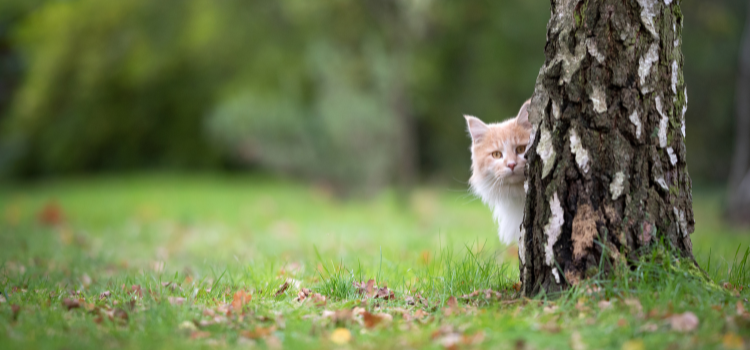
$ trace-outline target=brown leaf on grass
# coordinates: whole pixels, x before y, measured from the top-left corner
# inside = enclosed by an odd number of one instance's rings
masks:
[[[748,314],[746,310],[742,301],[743,300],[738,300],[736,304],[736,309],[737,315],[742,316],[748,316]]]
[[[376,293],[375,286],[375,280],[371,279],[366,282],[353,282],[353,284],[356,289],[358,294],[363,295],[364,295],[368,298],[372,298],[375,294]]]
[[[200,330],[191,332],[190,339],[193,340],[202,339],[207,338],[211,336],[211,333],[206,331],[198,331]]]
[[[55,201],[50,201],[44,206],[38,214],[38,222],[46,226],[57,226],[61,225],[64,221],[64,217],[62,209]]]
[[[630,312],[635,315],[639,318],[643,318],[644,317],[642,305],[638,299],[626,299],[622,302],[630,308]]]
[[[119,320],[124,322],[126,323],[129,319],[128,313],[123,309],[119,308],[115,308],[111,319],[115,320]]]
[[[481,344],[484,340],[485,338],[485,334],[482,330],[473,334],[464,334],[462,337],[462,343],[465,345],[477,345]]]
[[[604,310],[611,309],[613,306],[613,302],[611,301],[606,300],[602,300],[597,304],[600,310]]]
[[[63,301],[63,305],[69,310],[76,308],[78,308],[81,306],[81,302],[77,299],[75,299],[65,298]]]
[[[17,321],[21,308],[19,305],[12,304],[11,306],[12,318],[13,321]]]
[[[310,289],[306,288],[301,288],[296,299],[294,300],[300,302],[305,300],[307,298],[312,294],[312,291]]]
[[[460,297],[462,299],[470,299],[475,297],[479,295],[481,291],[475,290],[473,292],[469,294],[465,294]]]
[[[736,334],[732,332],[727,332],[722,338],[722,345],[727,349],[744,349],[744,341],[741,337]]]
[[[278,289],[275,293],[275,297],[277,297],[285,292],[289,287],[289,285],[288,281],[285,281]]]
[[[447,307],[443,308],[443,313],[445,316],[449,316],[453,315],[458,314],[464,311],[458,304],[457,300],[454,296],[450,296],[446,302]]]
[[[520,281],[518,282],[517,283],[513,285],[513,289],[517,292],[520,292],[522,288],[522,284]]]
[[[362,315],[365,327],[369,329],[373,328],[381,323],[386,324],[392,322],[392,317],[390,314],[382,313],[372,314],[366,311],[363,311]]]
[[[132,285],[131,288],[131,294],[137,295],[140,298],[144,297],[143,296],[143,292],[140,285]]]
[[[673,330],[679,332],[689,332],[693,331],[698,327],[699,323],[699,318],[693,313],[688,311],[680,314],[673,315],[670,319],[670,323]]]
[[[313,293],[310,298],[311,298],[315,305],[319,307],[323,307],[327,304],[326,297],[318,293]]]
[[[455,296],[452,296],[448,298],[447,303],[446,303],[448,307],[453,308],[454,308],[458,306],[457,300]]]
[[[277,329],[274,325],[269,327],[256,327],[253,331],[247,330],[240,332],[240,336],[250,339],[256,339],[265,338],[272,334]]]
[[[408,310],[403,308],[395,307],[397,308],[392,308],[388,311],[395,313],[401,314],[402,319],[407,322],[410,322],[413,318],[411,312]]]
[[[389,290],[387,287],[388,286],[384,286],[380,288],[379,287],[375,296],[376,299],[392,300],[395,299],[395,294],[393,290]]]
[[[169,297],[168,300],[170,304],[175,305],[183,305],[186,300],[186,298],[182,297]]]
[[[239,290],[234,294],[232,304],[231,302],[232,310],[237,311],[241,310],[243,306],[250,302],[252,298],[251,294],[246,292],[243,290]]]
[[[424,310],[418,309],[419,310],[415,311],[413,317],[416,319],[421,319],[430,315],[426,312]]]
[[[111,296],[111,292],[109,291],[105,291],[101,293],[100,292],[99,299],[102,300],[108,298]]]

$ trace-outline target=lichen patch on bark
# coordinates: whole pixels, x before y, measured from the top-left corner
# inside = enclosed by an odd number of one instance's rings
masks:
[[[625,177],[625,176],[623,172],[617,172],[614,179],[610,185],[610,192],[612,196],[612,200],[615,200],[621,196],[624,188],[624,184],[623,184]]]
[[[600,113],[604,113],[607,111],[606,94],[603,88],[599,86],[595,86],[591,95],[590,98],[593,103],[595,112]]]
[[[655,100],[656,106],[657,111],[661,117],[658,130],[659,146],[664,149],[667,145],[667,139],[668,119],[666,115],[664,114],[663,109],[662,102],[660,96],[656,96]]]
[[[680,210],[675,207],[673,207],[673,211],[675,216],[675,220],[678,222],[680,231],[683,237],[689,236],[689,232],[687,228],[687,223],[685,217],[685,212],[682,210]]]
[[[677,164],[678,159],[672,147],[668,147],[667,150],[668,155],[670,159],[670,162],[673,166]]]
[[[586,249],[591,248],[595,238],[598,234],[596,222],[599,218],[598,213],[594,211],[590,204],[583,204],[578,207],[577,212],[572,224],[572,232],[573,250],[574,258],[578,260],[579,259],[586,255]]]
[[[642,9],[640,15],[641,20],[648,31],[652,34],[653,38],[658,40],[659,36],[654,23],[655,11],[654,7],[659,2],[655,0],[637,0]]]
[[[554,277],[557,284],[560,284],[560,276],[556,267],[552,269],[552,273]]]
[[[541,128],[541,133],[539,143],[537,147],[537,152],[542,160],[543,165],[542,178],[545,178],[551,171],[553,167],[555,160],[556,156],[552,142],[552,138],[550,133],[543,124]]]
[[[645,94],[651,91],[652,88],[647,85],[646,79],[650,75],[653,64],[659,60],[659,45],[657,40],[651,44],[649,49],[645,55],[639,59],[638,73],[640,80],[641,92]]]
[[[571,152],[575,154],[575,158],[576,162],[583,173],[586,174],[589,172],[589,160],[590,160],[588,151],[584,148],[582,144],[580,139],[576,133],[575,128],[571,128],[569,138],[570,142]]]
[[[597,48],[596,43],[593,39],[586,39],[586,44],[589,54],[595,58],[600,64],[604,63],[604,62],[606,58],[603,54],[599,52]]]
[[[637,110],[634,110],[632,114],[630,115],[629,120],[635,125],[636,129],[636,139],[640,139],[641,134],[642,130],[642,124],[639,118]]]
[[[564,214],[557,193],[555,192],[549,202],[551,214],[549,218],[549,221],[544,228],[544,232],[547,236],[547,240],[545,246],[545,262],[547,266],[552,266],[554,262],[554,254],[553,245],[557,242],[562,231],[562,226],[564,222]]]
[[[678,75],[679,71],[679,67],[676,60],[673,60],[671,68],[672,69],[671,76],[671,81],[672,85],[671,86],[674,96],[674,101],[676,101],[677,93]]]

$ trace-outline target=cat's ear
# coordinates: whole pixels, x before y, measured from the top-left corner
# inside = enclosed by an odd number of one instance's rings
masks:
[[[516,122],[518,125],[523,127],[527,129],[531,129],[532,125],[529,121],[529,112],[530,100],[529,98],[522,106],[516,118]]]
[[[470,133],[473,142],[476,143],[480,142],[490,128],[486,124],[479,119],[473,116],[464,115],[467,123],[469,133]]]

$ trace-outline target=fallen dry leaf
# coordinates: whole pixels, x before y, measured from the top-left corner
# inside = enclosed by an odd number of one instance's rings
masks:
[[[101,300],[107,298],[109,298],[111,296],[111,292],[109,291],[104,291],[99,295],[99,299]]]
[[[17,321],[19,313],[20,313],[21,307],[18,305],[13,304],[12,306],[11,304],[12,319],[13,321]]]
[[[603,300],[597,304],[600,310],[604,310],[612,308],[613,301]]]
[[[639,318],[641,318],[644,316],[643,311],[642,305],[638,299],[626,299],[622,302],[630,308],[631,313],[635,315]]]
[[[132,285],[131,288],[131,294],[136,294],[140,298],[144,297],[143,296],[143,292],[140,285]]]
[[[448,307],[453,308],[457,307],[458,306],[456,297],[454,296],[452,296],[448,298],[447,303],[446,303]]]
[[[241,310],[243,306],[250,302],[252,298],[251,294],[246,292],[243,290],[239,290],[234,294],[232,304],[231,302],[232,310],[238,311]]]
[[[389,290],[387,287],[388,286],[384,286],[380,288],[379,287],[375,296],[376,299],[381,299],[390,300],[395,299],[395,294],[393,290]]]
[[[0,294],[0,303],[6,303],[7,301],[4,295],[2,294]]]
[[[69,310],[76,308],[78,308],[81,306],[81,302],[77,299],[73,299],[65,298],[63,301],[63,305]]]
[[[736,334],[732,332],[728,332],[723,336],[722,341],[722,345],[727,349],[744,349],[744,341],[741,337]]]
[[[643,341],[639,339],[634,339],[636,340],[630,340],[622,344],[621,350],[644,350],[644,345]]]
[[[738,300],[736,304],[736,307],[737,315],[742,316],[746,316],[747,314],[743,303],[742,300]]]
[[[513,287],[516,292],[520,292],[522,288],[522,284],[520,281],[518,282],[517,283],[513,285]]]
[[[392,316],[386,313],[382,313],[372,314],[366,311],[362,312],[364,324],[366,328],[373,328],[382,323],[385,324],[392,322]]]
[[[54,201],[49,201],[41,210],[38,215],[38,221],[42,224],[46,226],[57,226],[61,225],[64,221],[64,217],[63,212],[60,206]]]
[[[186,300],[186,298],[182,297],[169,297],[168,300],[170,304],[175,305],[183,305]]]
[[[315,293],[310,297],[314,303],[317,307],[323,307],[327,304],[326,297],[318,293]]]
[[[246,338],[251,339],[258,339],[267,337],[273,333],[276,329],[275,325],[268,327],[256,327],[253,331],[248,331],[248,330],[240,332],[240,335]]]
[[[288,281],[285,281],[278,289],[275,294],[276,298],[277,297],[282,294],[289,288],[289,284]]]
[[[643,332],[656,332],[658,329],[658,325],[650,322],[643,325],[638,329]]]
[[[211,336],[211,333],[206,331],[193,331],[192,333],[191,331],[190,339],[194,340],[207,338]]]
[[[312,294],[312,292],[310,289],[306,288],[301,288],[297,298],[294,300],[300,302],[305,300],[306,298]]]
[[[679,332],[690,332],[696,329],[699,324],[699,320],[697,316],[693,313],[688,311],[680,314],[673,315],[670,319],[670,323],[673,330]]]
[[[368,298],[372,298],[375,294],[375,282],[372,278],[366,282],[353,282],[353,284],[356,289],[358,294],[363,295],[364,295]]]
[[[330,338],[331,341],[336,344],[342,345],[348,343],[351,339],[352,338],[351,333],[348,329],[344,328],[337,328],[331,333]]]

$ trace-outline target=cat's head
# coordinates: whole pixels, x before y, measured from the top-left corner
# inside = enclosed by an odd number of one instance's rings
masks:
[[[528,108],[531,101],[526,101],[515,118],[507,120],[501,123],[491,124],[486,124],[476,117],[470,116],[465,116],[468,125],[468,129],[472,139],[472,185],[478,185],[479,182],[487,184],[493,187],[498,186],[522,184],[526,178],[524,174],[526,162],[525,155],[529,145],[530,135],[532,126],[528,119]]]

